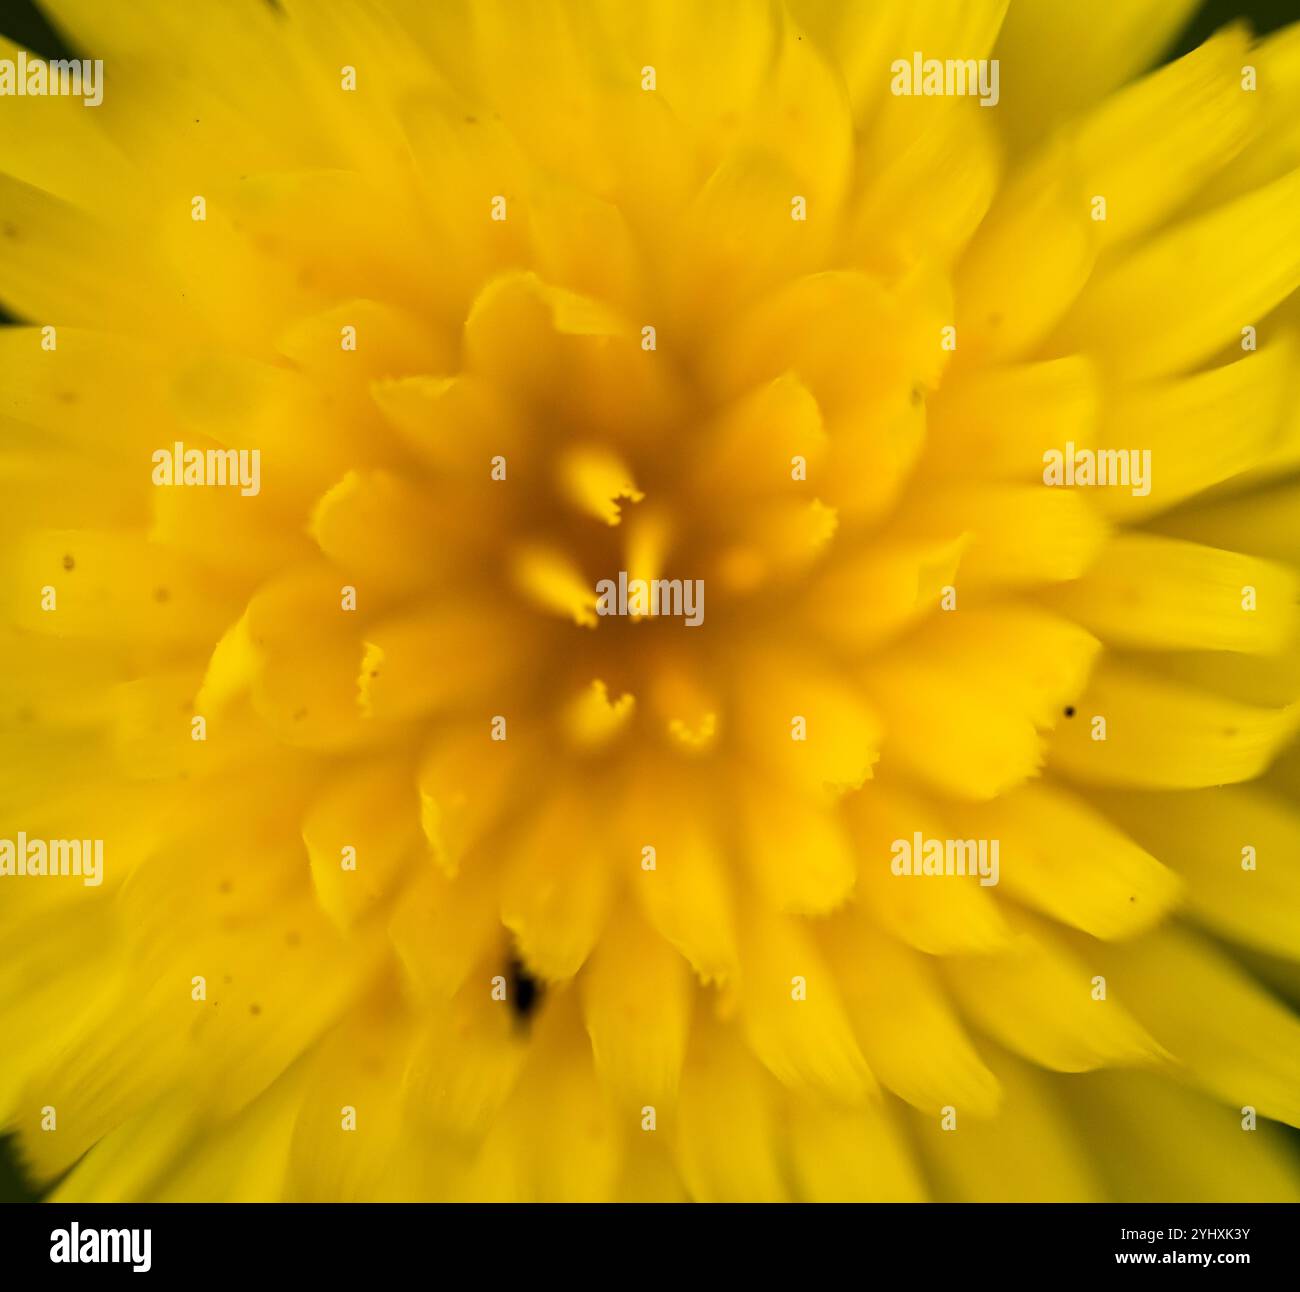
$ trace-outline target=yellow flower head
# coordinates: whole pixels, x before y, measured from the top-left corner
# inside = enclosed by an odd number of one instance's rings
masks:
[[[0,331],[0,1113],[33,1177],[69,1199],[1295,1199],[1300,1175],[1284,1123],[1300,1124],[1300,767],[1298,301],[1300,274],[1300,27],[1258,41],[1237,26],[1146,75],[1189,14],[1190,0],[1084,5],[1002,0],[279,0],[42,0],[85,66],[81,96],[0,45],[0,300],[18,322]]]

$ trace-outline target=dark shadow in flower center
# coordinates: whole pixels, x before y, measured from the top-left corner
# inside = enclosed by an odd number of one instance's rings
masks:
[[[544,984],[530,974],[520,959],[512,954],[506,970],[508,999],[517,1028],[527,1030],[531,1019],[540,1007],[544,992]]]

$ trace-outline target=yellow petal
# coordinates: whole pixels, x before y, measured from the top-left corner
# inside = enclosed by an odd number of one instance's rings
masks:
[[[757,1064],[734,1030],[708,1022],[694,1027],[682,1080],[674,1140],[678,1169],[694,1201],[786,1201],[791,1193],[784,1176],[778,1127],[777,1084]]]
[[[157,300],[170,297],[159,285],[167,280],[138,242],[133,245],[127,233],[55,197],[7,175],[0,175],[0,220],[9,233],[0,240],[0,300],[17,316],[38,325],[59,324],[89,328],[101,327],[106,316],[115,319],[117,329],[136,335],[148,335],[146,302],[152,297],[154,326],[157,322]]]
[[[45,634],[137,643],[144,651],[214,640],[237,615],[235,589],[167,548],[149,542],[137,532],[36,531],[29,532],[6,557],[8,619],[29,631]],[[42,589],[54,588],[54,603],[46,608]]]
[[[420,1176],[434,1161],[430,1153],[399,1152],[399,1144],[411,1144],[415,1127],[404,1100],[392,1096],[400,1084],[413,1039],[409,1021],[395,1012],[348,1019],[314,1056],[293,1132],[285,1191],[287,1201],[307,1202],[335,1198],[361,1202],[427,1197],[427,1183]]]
[[[500,873],[490,857],[476,855],[454,879],[431,867],[417,873],[395,908],[387,931],[406,978],[420,997],[449,998],[461,989],[469,977],[490,955],[497,954],[499,963],[505,963],[501,945],[505,938],[499,918],[497,885]]]
[[[903,653],[873,664],[863,673],[863,684],[885,724],[882,758],[886,767],[901,767],[953,797],[980,800],[992,798],[1036,774],[1044,759],[1043,744],[1030,714],[1012,709],[1005,701],[977,693],[950,669],[935,662],[908,660]]]
[[[822,479],[819,469],[825,457],[827,441],[820,408],[810,391],[794,373],[785,374],[761,385],[725,410],[706,430],[699,462],[691,476],[701,492],[725,487],[732,492],[788,494],[808,481],[818,488]],[[804,475],[798,482],[794,481],[795,457],[803,458]]]
[[[553,793],[535,818],[524,827],[519,838],[508,846],[500,900],[501,920],[515,935],[524,961],[540,976],[552,980],[572,977],[590,954],[605,923],[610,886],[606,847],[586,823],[588,815],[576,797]]]
[[[527,759],[526,738],[519,735],[503,740],[494,740],[489,722],[471,719],[444,728],[431,738],[417,774],[420,809],[420,821],[434,861],[449,876],[456,876],[462,860],[511,811],[511,787]]]
[[[877,1091],[845,1012],[834,976],[812,938],[799,922],[752,906],[740,923],[742,956],[740,994],[741,1022],[753,1052],[783,1084],[843,1105],[858,1105]]]
[[[470,1200],[543,1201],[610,1201],[620,1176],[624,1134],[641,1134],[638,1120],[625,1115],[621,1120],[602,1098],[602,1090],[587,1052],[574,1000],[562,997],[547,1005],[538,1021],[527,1063],[489,1134],[466,1187]]]
[[[348,929],[383,899],[398,877],[419,835],[412,769],[405,758],[351,768],[325,783],[303,822],[303,838],[309,854],[314,888],[323,909],[341,928]]]
[[[1293,959],[1300,941],[1300,877],[1286,859],[1295,856],[1300,840],[1300,818],[1286,801],[1254,787],[1225,786],[1176,795],[1106,794],[1104,804],[1144,845],[1163,858],[1185,883],[1189,907],[1204,924],[1239,943]]]
[[[1033,485],[994,485],[975,491],[947,483],[918,491],[899,517],[894,532],[900,537],[966,534],[969,538],[961,563],[959,588],[1022,587],[1077,578],[1088,566],[1106,537],[1106,524],[1079,492]]]
[[[882,732],[880,723],[850,681],[832,670],[810,666],[794,651],[749,650],[734,662],[741,688],[735,729],[752,755],[788,784],[797,784],[813,795],[830,797],[863,785],[878,755]]]
[[[611,526],[619,524],[622,517],[620,500],[638,503],[646,496],[636,487],[630,470],[615,453],[600,446],[576,446],[565,451],[558,465],[560,485],[569,501],[580,510]]]
[[[1199,47],[1110,98],[1070,131],[1076,164],[1085,175],[1091,192],[1106,199],[1106,219],[1098,222],[1098,235],[1103,246],[1132,238],[1157,225],[1243,147],[1255,127],[1257,95],[1242,89],[1242,66],[1248,62],[1248,35],[1243,26],[1221,31]]]
[[[605,745],[627,727],[635,711],[635,697],[628,693],[621,694],[616,700],[611,700],[604,681],[596,679],[570,702],[562,716],[562,726],[569,741],[577,748],[594,749]]]
[[[1185,24],[1195,7],[1194,0],[1134,0],[1126,5],[1086,10],[1063,7],[1048,0],[1030,0],[1011,5],[994,53],[1006,61],[1004,123],[1018,141],[1030,140],[1102,98],[1153,63]]]
[[[1295,364],[1296,337],[1288,331],[1246,358],[1187,377],[1126,387],[1109,406],[1098,439],[1102,448],[1142,448],[1150,453],[1147,490],[1112,488],[1092,490],[1096,506],[1106,515],[1131,522],[1168,509],[1217,484],[1231,480],[1267,463],[1278,444],[1289,406],[1288,387]]]
[[[381,471],[362,473],[350,471],[320,498],[313,511],[307,528],[323,554],[332,559],[349,580],[405,590],[445,579],[452,564],[452,538],[430,510],[427,497],[412,483],[397,474]]]
[[[859,898],[871,915],[896,938],[927,954],[944,955],[965,951],[984,952],[1004,944],[1009,931],[988,888],[971,876],[895,875],[890,868],[897,840],[912,842],[917,831],[927,840],[952,838],[951,828],[923,800],[893,784],[872,783],[845,801],[844,814],[859,855]]]
[[[625,820],[622,833],[627,842],[629,864],[635,866],[634,892],[648,921],[689,963],[704,983],[734,981],[738,956],[732,900],[732,879],[723,858],[724,834],[715,826],[710,804],[679,775],[670,778],[648,767],[635,784],[623,809]],[[661,803],[670,799],[684,804],[681,812],[663,813]]]
[[[594,583],[588,581],[570,558],[561,552],[543,545],[527,545],[516,552],[511,563],[511,571],[516,587],[538,607],[573,620],[579,626],[593,628],[597,626],[596,606],[598,599]]]
[[[1106,940],[1134,936],[1166,916],[1183,895],[1175,873],[1113,825],[1084,800],[1055,785],[1045,782],[1023,786],[987,804],[966,805],[953,815],[966,835],[1000,840],[1000,884],[1009,894],[1059,921]]]
[[[1094,445],[1100,391],[1093,365],[1081,355],[1006,367],[969,368],[948,378],[927,403],[929,442],[922,469],[942,477],[1042,480],[1045,451],[1070,442],[1081,448]]]
[[[901,272],[925,257],[945,266],[957,257],[979,225],[995,195],[1000,175],[1001,157],[995,132],[985,110],[974,103],[960,99],[889,96],[882,100],[870,132],[857,154],[857,173],[865,178],[863,195],[851,217],[848,253],[855,264],[888,274]],[[934,45],[920,46],[928,58],[937,54]]]
[[[838,61],[852,98],[855,120],[869,125],[872,109],[887,90],[889,59],[917,48],[939,57],[982,58],[990,51],[1007,9],[1006,0],[977,0],[972,4],[954,0],[922,0],[906,6],[845,6],[834,0],[790,0],[790,9],[811,34]]]
[[[1091,274],[1099,246],[1098,224],[1089,218],[1089,189],[1073,165],[1067,145],[1058,141],[1007,180],[957,267],[955,282],[957,353],[1004,360],[1026,355],[1046,336],[1076,298]],[[1018,273],[1026,246],[1036,248],[1033,274]]]
[[[1241,1112],[1150,1074],[1104,1072],[1070,1084],[1071,1114],[1098,1131],[1092,1142],[1098,1152],[1098,1168],[1108,1181],[1112,1196],[1126,1201],[1156,1203],[1199,1202],[1207,1203],[1294,1202],[1300,1200],[1285,1129],[1264,1120],[1246,1132]],[[1144,1151],[1134,1152],[1131,1145],[1141,1142]]]
[[[211,1202],[221,1200],[244,1202],[277,1202],[282,1199],[295,1115],[301,1094],[301,1072],[294,1068],[231,1121],[210,1129],[182,1152],[152,1192],[152,1197],[162,1202]]]
[[[781,910],[803,914],[824,914],[845,902],[856,881],[856,868],[850,839],[833,809],[820,798],[806,798],[777,780],[754,773],[742,779],[738,788],[737,814],[745,864],[762,894]]]
[[[1123,983],[1110,983],[1104,999],[1095,998],[1093,976],[1096,970],[1084,951],[1076,956],[1053,936],[1050,925],[1018,921],[1017,935],[1006,949],[990,956],[953,958],[943,961],[943,977],[964,1014],[983,1031],[1031,1062],[1054,1071],[1077,1072],[1112,1066],[1138,1066],[1164,1056],[1160,1048],[1122,1005]]]
[[[1276,654],[1294,639],[1300,619],[1297,603],[1300,580],[1286,567],[1214,548],[1141,534],[1112,537],[1087,575],[1053,594],[1053,603],[1114,646],[1143,649],[1230,650],[1253,654]]]
[[[967,1114],[961,1106],[950,1102],[947,1106],[956,1117],[954,1129],[943,1129],[940,1112],[914,1113],[910,1121],[937,1200],[949,1201],[995,1202],[1006,1201],[1030,1202],[1049,1197],[1060,1201],[1100,1201],[1106,1198],[1085,1137],[1069,1120],[1059,1096],[1060,1083],[1051,1083],[1041,1072],[1000,1052],[986,1058],[1005,1095],[998,1114],[990,1120]]]
[[[1300,719],[1300,705],[1268,709],[1232,702],[1126,665],[1103,665],[1078,704],[1079,720],[1057,726],[1050,762],[1072,778],[1091,783],[1130,785],[1148,788],[1187,789],[1254,779],[1292,736]],[[1095,738],[1098,718],[1105,718],[1105,739]]]
[[[807,1099],[790,1099],[790,1146],[793,1173],[801,1199],[812,1202],[922,1202],[929,1197],[909,1143],[885,1105],[874,1103],[848,1113]]]
[[[1111,989],[1120,992],[1135,1015],[1174,1057],[1179,1077],[1238,1108],[1248,1103],[1263,1116],[1300,1125],[1300,1019],[1203,938],[1188,931],[1168,929],[1125,944],[1098,944],[1097,957]]]
[[[386,418],[426,463],[438,470],[473,479],[489,482],[493,457],[506,457],[507,474],[521,446],[517,419],[502,394],[489,383],[464,373],[453,377],[415,376],[377,380],[371,387],[372,398]]]
[[[366,629],[364,652],[359,652],[356,697],[362,714],[379,719],[405,719],[438,710],[465,707],[467,702],[490,706],[494,697],[488,694],[502,677],[501,623],[485,605],[481,613],[471,611],[462,603],[419,606],[375,622]],[[491,715],[484,713],[485,726]]]
[[[694,990],[688,963],[631,908],[620,908],[581,975],[582,1008],[597,1071],[625,1114],[638,1114],[646,1104],[664,1112],[675,1099],[688,1036]]]
[[[403,1089],[424,1122],[440,1137],[446,1136],[472,1149],[485,1136],[515,1086],[529,1051],[509,1001],[495,998],[486,969],[500,967],[483,963],[453,1000],[421,1001],[420,1023],[402,1080]]]
[[[810,588],[804,612],[807,618],[827,639],[857,655],[901,632],[909,624],[935,610],[944,588],[954,583],[966,539],[875,543],[825,567]]]
[[[1050,344],[1057,353],[1083,350],[1123,378],[1154,377],[1187,369],[1239,337],[1243,323],[1260,317],[1300,286],[1300,173],[1299,169],[1223,207],[1178,226],[1129,254],[1093,281]]]
[[[997,1082],[974,1049],[929,959],[876,929],[855,911],[835,916],[822,941],[845,1002],[845,1006],[870,1067],[883,1085],[924,1113],[936,1113],[944,1104],[954,1103],[976,1116],[991,1116],[1000,1098]]]
[[[1170,535],[1235,551],[1247,552],[1296,565],[1300,563],[1300,536],[1294,523],[1297,508],[1300,504],[1300,484],[1289,482],[1239,498],[1234,497],[1200,505],[1159,521],[1159,530]]]

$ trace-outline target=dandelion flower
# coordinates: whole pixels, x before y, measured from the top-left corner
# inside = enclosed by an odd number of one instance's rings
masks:
[[[1286,1124],[1300,1124],[1300,814],[1296,355],[1300,269],[1300,28],[1258,40],[1236,25],[1153,72],[1189,1],[844,4],[829,0],[373,0],[368,4],[42,0],[75,51],[103,63],[103,98],[7,97],[0,106],[0,298],[18,323],[1,331],[0,828],[0,1112],[34,1181],[66,1199],[1295,1199],[1300,1175]],[[947,84],[997,60],[997,92]],[[103,871],[64,874],[73,840]]]

